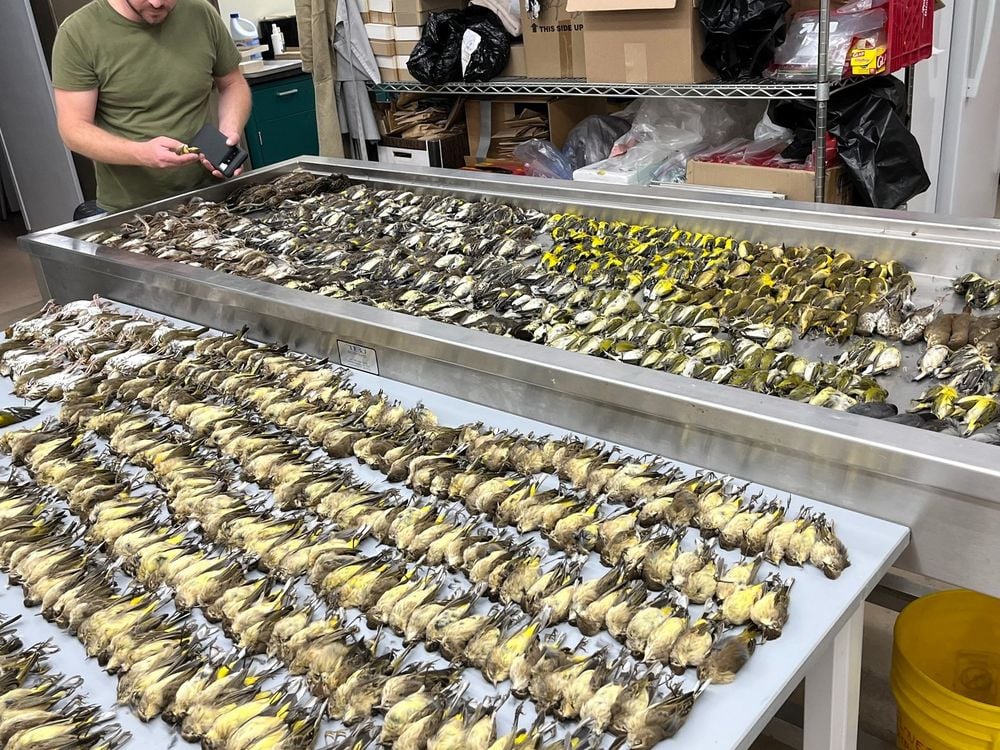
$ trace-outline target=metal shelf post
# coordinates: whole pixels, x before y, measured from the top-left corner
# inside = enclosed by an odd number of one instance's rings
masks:
[[[826,145],[828,112],[830,96],[830,87],[828,63],[829,59],[830,9],[829,0],[820,0],[820,29],[817,59],[817,82],[815,94],[815,132],[814,155],[814,198],[816,203],[825,203],[826,183]]]

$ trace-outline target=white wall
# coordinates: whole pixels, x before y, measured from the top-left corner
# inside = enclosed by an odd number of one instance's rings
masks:
[[[262,17],[281,15],[292,15],[296,12],[294,0],[218,0],[219,8],[224,20],[228,21],[230,14],[236,11],[243,17],[256,23]]]

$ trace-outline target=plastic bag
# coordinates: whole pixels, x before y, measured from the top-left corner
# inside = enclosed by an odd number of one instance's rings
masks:
[[[688,161],[706,151],[707,147],[701,143],[697,143],[683,148],[675,152],[653,172],[652,181],[662,184],[681,184],[686,182]]]
[[[573,168],[566,156],[550,141],[537,139],[533,139],[518,145],[513,152],[515,159],[524,164],[528,174],[537,177],[561,179],[573,179]]]
[[[699,11],[701,22],[705,30],[705,47],[701,59],[724,79],[733,79],[745,76],[759,76],[769,65],[774,57],[776,49],[784,42],[786,30],[786,14],[791,5],[785,0],[701,0]]]
[[[408,70],[418,81],[430,85],[439,85],[453,81],[479,82],[492,79],[506,67],[510,54],[510,38],[496,14],[483,8],[471,7],[461,11],[449,10],[430,14],[424,30],[407,63]]]
[[[699,101],[687,99],[645,99],[636,109],[632,129],[617,141],[611,152],[612,156],[623,154],[636,145],[647,142],[656,142],[674,150],[699,142],[715,145],[739,135],[749,135],[762,113],[763,105],[758,102]]]
[[[775,78],[786,79],[816,78],[820,30],[820,16],[818,11],[807,11],[794,16],[786,41],[775,51],[773,67],[767,73]],[[843,76],[849,53],[856,37],[866,36],[882,29],[886,22],[886,10],[877,7],[871,10],[857,13],[838,11],[831,14],[828,62],[827,71],[831,79],[838,80]]]
[[[619,117],[608,115],[590,115],[577,124],[569,133],[563,147],[563,152],[574,170],[608,158],[617,139],[630,130],[630,123]]]
[[[905,85],[893,76],[878,76],[834,92],[830,100],[828,114],[829,131],[836,139],[840,157],[851,177],[855,198],[861,205],[894,209],[926,190],[930,185],[917,140],[907,128],[901,115],[905,107]],[[810,100],[774,101],[768,111],[775,124],[794,129],[797,138],[782,155],[788,157],[796,153],[803,155],[811,153],[815,126],[815,104]]]
[[[771,119],[768,112],[765,111],[761,119],[756,126],[753,134],[755,140],[761,140],[772,137],[785,137],[790,143],[794,138],[794,132],[790,129],[776,125]]]

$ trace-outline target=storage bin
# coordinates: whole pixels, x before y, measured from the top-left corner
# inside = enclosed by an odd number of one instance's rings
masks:
[[[891,686],[899,708],[897,746],[903,750],[1000,750],[1000,599],[971,591],[955,590],[926,596],[908,605],[898,617],[894,631]]]

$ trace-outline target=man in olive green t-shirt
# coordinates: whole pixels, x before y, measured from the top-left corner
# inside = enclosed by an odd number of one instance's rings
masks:
[[[60,135],[71,150],[95,160],[99,207],[108,211],[120,211],[204,186],[221,176],[202,156],[176,152],[210,120],[209,98],[213,85],[219,90],[218,127],[231,146],[237,144],[250,112],[250,90],[239,68],[240,56],[218,12],[204,0],[93,0],[65,20],[58,32],[53,51],[53,82]]]

